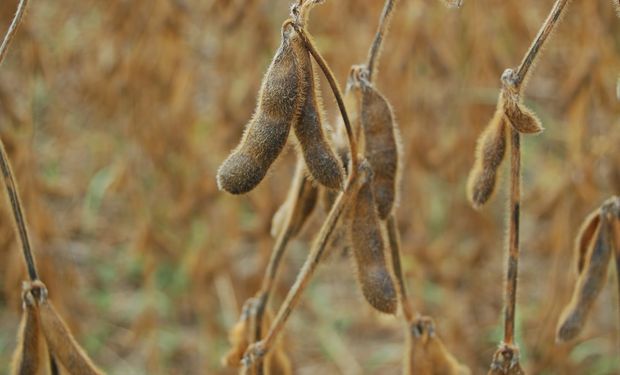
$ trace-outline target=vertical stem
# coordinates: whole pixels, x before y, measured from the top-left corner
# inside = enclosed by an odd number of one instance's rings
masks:
[[[383,41],[387,33],[392,16],[392,12],[398,0],[386,0],[381,16],[379,25],[376,32],[373,42],[369,51],[367,64],[368,74],[368,81],[371,82],[378,65],[378,59],[380,55]]]
[[[538,33],[521,63],[516,73],[516,78],[513,84],[518,87],[524,82],[531,66],[533,65],[538,54],[559,20],[563,11],[569,0],[556,0],[550,13]]]
[[[387,224],[387,229],[392,261],[392,266],[394,274],[397,280],[398,295],[399,295],[401,307],[403,311],[403,315],[408,324],[411,324],[414,318],[413,308],[407,294],[406,285],[402,273],[402,269],[400,253],[400,238],[394,215],[392,214],[388,217]]]
[[[514,344],[515,319],[518,271],[519,249],[520,196],[520,170],[521,166],[520,133],[511,127],[510,129],[511,153],[510,178],[509,227],[508,260],[507,267],[505,291],[505,300],[504,343],[510,345]]]
[[[8,198],[10,202],[16,227],[18,232],[29,277],[33,281],[38,279],[38,274],[34,258],[32,252],[27,228],[18,191],[16,186],[8,157],[3,143],[0,139],[0,165]],[[9,46],[14,37],[21,22],[29,0],[20,0],[16,13],[12,21],[0,47],[0,65],[6,56]]]

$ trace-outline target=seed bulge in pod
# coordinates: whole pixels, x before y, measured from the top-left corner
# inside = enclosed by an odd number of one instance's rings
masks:
[[[367,162],[363,161],[360,165],[359,180],[360,185],[347,216],[346,220],[350,220],[350,242],[353,252],[357,273],[357,279],[361,286],[363,295],[372,307],[381,312],[392,314],[396,313],[397,303],[397,296],[394,283],[386,262],[384,237],[376,210],[374,196],[372,188],[372,171]]]
[[[361,90],[360,121],[363,129],[365,142],[365,156],[372,168],[374,173],[373,188],[379,217],[383,220],[387,218],[391,212],[396,198],[399,151],[399,134],[391,106],[385,97],[371,84],[363,80],[360,82]]]
[[[331,189],[339,189],[343,186],[344,172],[343,167],[334,152],[325,134],[323,127],[321,102],[318,89],[318,81],[309,55],[307,51],[300,62],[304,72],[305,87],[305,100],[300,117],[294,124],[294,131],[310,174],[317,182]]]
[[[493,194],[495,188],[498,170],[506,154],[507,142],[507,130],[505,118],[502,110],[497,109],[492,119],[478,139],[474,165],[469,175],[467,186],[468,197],[474,208],[478,209],[488,201]]]
[[[220,167],[217,174],[218,187],[233,194],[241,194],[249,192],[259,184],[266,174],[269,168],[279,155],[285,146],[292,123],[297,122],[305,96],[305,85],[302,68],[300,61],[306,53],[303,42],[290,26],[285,26],[282,33],[282,42],[263,80],[258,100],[256,112],[246,127],[242,140]]]
[[[608,212],[604,209],[602,209],[600,221],[595,237],[589,249],[583,269],[577,280],[571,301],[564,310],[560,318],[556,333],[556,339],[559,341],[566,341],[574,338],[580,333],[591,310],[597,297],[602,289],[607,278],[607,271],[610,259],[612,255],[612,229],[612,222],[607,218]]]

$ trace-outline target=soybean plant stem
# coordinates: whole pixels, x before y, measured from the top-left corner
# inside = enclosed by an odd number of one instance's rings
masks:
[[[393,213],[388,217],[387,224],[387,231],[392,261],[392,265],[394,276],[396,277],[398,294],[404,318],[408,324],[412,324],[414,317],[414,312],[410,300],[409,300],[403,275],[402,274],[402,268],[400,254],[400,240],[396,220]]]
[[[344,209],[349,203],[356,180],[349,178],[346,183],[344,190],[339,195],[322,226],[320,231],[313,244],[312,249],[280,308],[271,325],[269,330],[264,339],[251,345],[247,350],[243,361],[245,367],[252,367],[256,361],[260,361],[263,356],[267,353],[274,343],[293,310],[297,305],[303,292],[307,286],[322,258],[327,247],[327,243]],[[351,173],[350,176],[358,175],[355,173]]]
[[[28,273],[31,280],[34,281],[38,279],[38,274],[34,258],[32,254],[27,226],[25,220],[19,195],[14,179],[11,167],[3,142],[0,139],[0,165],[8,198],[10,202],[16,227],[18,232]],[[9,46],[21,22],[27,6],[28,0],[20,0],[16,13],[12,21],[0,47],[0,66],[6,55]]]
[[[526,79],[531,66],[533,65],[539,52],[557,24],[567,4],[571,0],[557,0],[554,5],[550,13],[535,38],[517,70],[514,85],[520,87]]]
[[[518,272],[519,250],[520,197],[520,167],[521,169],[520,133],[516,130],[510,127],[510,150],[511,154],[510,175],[510,191],[509,212],[510,212],[509,225],[508,260],[505,289],[505,300],[504,343],[510,345],[514,345],[514,336],[516,301]]]
[[[378,59],[381,53],[382,45],[384,39],[387,34],[394,9],[398,0],[386,0],[381,16],[379,25],[376,32],[373,42],[369,51],[367,64],[368,74],[368,81],[371,82],[378,63]]]

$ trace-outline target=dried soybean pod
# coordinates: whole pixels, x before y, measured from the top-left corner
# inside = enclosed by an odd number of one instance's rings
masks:
[[[381,312],[392,314],[396,313],[397,303],[397,297],[394,283],[386,263],[384,237],[376,210],[374,196],[372,188],[372,170],[365,160],[364,165],[360,165],[360,180],[361,184],[355,196],[353,204],[345,220],[350,220],[349,230],[350,242],[352,247],[357,273],[357,278],[361,286],[364,297],[374,308]]]
[[[25,286],[26,290],[22,293],[23,307],[23,312],[19,330],[18,343],[13,356],[11,375],[25,375],[46,374],[48,356],[47,350],[42,332],[41,332],[38,308],[35,297],[32,293],[32,290]]]
[[[222,365],[231,368],[237,368],[241,366],[241,359],[250,342],[251,332],[252,332],[250,319],[251,317],[251,311],[255,303],[256,299],[252,298],[245,302],[242,311],[240,318],[230,330],[228,334],[228,337],[232,347],[221,360]]]
[[[459,363],[455,357],[447,350],[442,341],[436,334],[433,319],[426,317],[419,317],[409,326],[406,335],[406,345],[404,361],[403,374],[408,375],[468,375],[472,372],[467,367]]]
[[[478,209],[488,201],[492,195],[495,189],[497,173],[506,153],[506,143],[507,132],[504,115],[502,110],[498,108],[487,127],[480,136],[477,143],[475,163],[469,175],[467,186],[468,197],[474,208]]]
[[[589,250],[583,270],[579,276],[570,302],[564,310],[560,318],[555,338],[559,341],[567,341],[577,336],[580,332],[587,318],[596,299],[603,287],[606,280],[608,265],[612,254],[612,223],[608,217],[608,211],[603,207],[600,214],[600,224],[596,233],[595,240]]]
[[[285,146],[292,123],[296,122],[298,118],[305,99],[305,83],[303,77],[303,71],[300,62],[306,52],[301,39],[289,25],[284,25],[282,31],[282,42],[263,80],[258,100],[256,112],[246,127],[242,140],[220,167],[217,174],[217,182],[219,188],[233,194],[240,194],[247,193],[259,184],[266,174],[269,168],[279,155]]]
[[[374,173],[373,188],[379,217],[382,221],[387,218],[391,212],[396,198],[396,190],[398,169],[399,143],[399,135],[392,108],[386,98],[370,83],[363,78],[360,82],[361,93],[360,122],[364,133],[365,145],[365,156],[372,168]]]
[[[290,210],[292,210],[289,227],[288,229],[293,237],[300,232],[308,218],[314,210],[318,197],[318,187],[311,182],[305,173],[307,173],[303,160],[298,160],[293,181],[285,201],[274,215],[272,221],[271,234],[274,238],[278,235],[287,221]]]
[[[322,118],[322,109],[320,97],[318,90],[319,83],[313,68],[309,53],[305,52],[300,62],[304,72],[305,88],[305,100],[300,117],[294,124],[294,131],[310,174],[317,182],[331,189],[341,189],[343,185],[344,175],[343,167],[332,149],[323,129]]]
[[[585,219],[580,228],[575,241],[575,252],[577,259],[577,269],[579,275],[582,272],[586,259],[585,259],[592,240],[596,232],[600,222],[600,210],[598,209],[593,212]]]
[[[540,121],[537,117],[531,110],[521,103],[506,100],[504,106],[504,113],[514,129],[523,134],[534,134],[539,133],[544,130]]]
[[[99,375],[104,373],[96,367],[84,351],[75,340],[65,323],[58,314],[50,301],[44,298],[39,304],[40,317],[42,330],[46,340],[49,350],[56,360],[66,369],[69,374],[82,375],[88,375],[90,374]]]

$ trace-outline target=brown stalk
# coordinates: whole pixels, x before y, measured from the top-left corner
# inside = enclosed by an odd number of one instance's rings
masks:
[[[517,347],[515,343],[515,322],[519,251],[520,196],[521,170],[521,135],[514,127],[510,127],[510,146],[511,160],[510,171],[509,232],[507,267],[505,289],[504,318],[504,334],[503,341],[494,359],[492,367],[504,367],[497,361],[504,361],[510,358],[510,369],[519,367]],[[507,69],[502,75],[503,90],[506,94],[506,100],[518,102],[531,67],[534,63],[545,43],[559,20],[569,0],[557,0],[522,61],[517,70]]]
[[[404,318],[408,325],[412,323],[415,317],[413,308],[408,296],[402,270],[400,251],[400,238],[395,217],[392,213],[387,220],[387,231],[391,255],[393,272],[396,279],[396,286],[399,299]]]
[[[534,64],[539,53],[551,33],[557,24],[561,16],[563,11],[570,0],[557,0],[554,5],[551,11],[538,33],[518,68],[515,74],[513,83],[515,87],[521,88],[522,84],[526,81],[527,76],[530,69]]]
[[[352,189],[355,188],[357,173],[352,172],[345,186],[344,191],[340,193],[319,232],[315,240],[311,251],[297,277],[295,282],[289,291],[276,316],[273,321],[267,334],[262,340],[251,345],[248,348],[244,357],[243,364],[245,369],[254,368],[258,362],[270,350],[293,310],[297,305],[302,294],[320,262],[327,248],[328,241],[343,211],[344,207],[348,205],[351,197]]]
[[[382,45],[384,39],[387,34],[394,9],[398,0],[386,0],[381,16],[379,25],[376,32],[373,42],[369,51],[367,64],[368,74],[368,81],[372,83],[373,74],[377,69],[378,63],[378,59],[381,53]]]
[[[13,176],[12,169],[3,143],[0,139],[0,165],[8,198],[12,209],[15,224],[18,231],[22,247],[24,258],[29,276],[32,281],[37,280],[38,276],[35,260],[32,254],[28,231],[23,212],[18,190]],[[17,11],[0,47],[0,64],[2,64],[10,45],[21,22],[27,6],[28,0],[21,0],[18,5]]]

